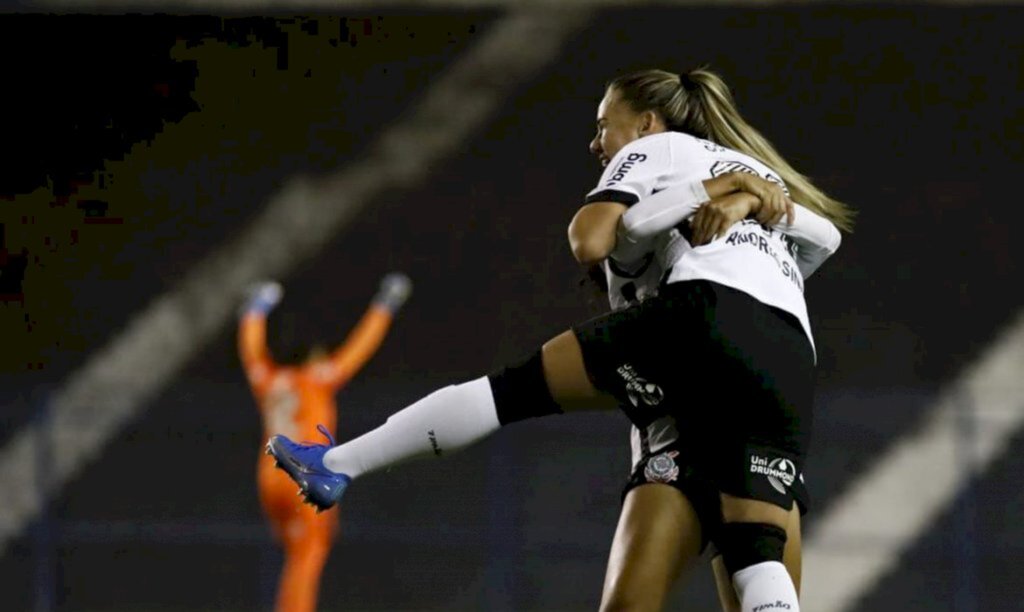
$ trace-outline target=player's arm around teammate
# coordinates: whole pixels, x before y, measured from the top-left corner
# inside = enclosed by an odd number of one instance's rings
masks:
[[[745,172],[731,172],[723,175],[662,190],[630,206],[614,201],[597,201],[586,204],[578,210],[569,226],[569,241],[574,255],[581,264],[592,264],[611,256],[622,262],[637,259],[653,249],[654,239],[686,221],[690,226],[692,247],[704,245],[725,234],[729,228],[747,217],[792,237],[800,246],[801,258],[808,264],[815,262],[812,270],[801,266],[805,278],[838,249],[842,236],[831,222],[800,205],[793,203],[780,185]]]

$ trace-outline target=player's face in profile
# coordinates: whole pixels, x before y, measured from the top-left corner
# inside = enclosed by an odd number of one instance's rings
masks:
[[[597,156],[604,168],[621,148],[640,137],[641,115],[633,111],[627,103],[621,100],[617,91],[609,88],[598,107],[597,120],[597,132],[590,144],[590,151]]]

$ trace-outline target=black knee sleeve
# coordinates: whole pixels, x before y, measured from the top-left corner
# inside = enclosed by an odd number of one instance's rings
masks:
[[[503,425],[530,418],[563,412],[551,395],[544,373],[541,352],[537,351],[523,362],[509,366],[488,375],[492,390],[499,422]]]
[[[759,523],[723,523],[719,527],[713,539],[716,547],[721,552],[725,566],[730,576],[747,567],[767,561],[782,561],[784,548],[787,537],[785,530],[774,525]]]

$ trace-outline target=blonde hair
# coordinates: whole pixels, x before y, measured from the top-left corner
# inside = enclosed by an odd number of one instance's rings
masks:
[[[608,83],[608,88],[615,91],[635,112],[654,111],[664,120],[669,130],[682,132],[705,139],[753,157],[776,171],[789,190],[793,200],[828,219],[843,231],[852,232],[855,212],[845,204],[830,197],[813,185],[809,179],[795,170],[775,149],[768,140],[742,118],[737,109],[732,94],[720,76],[702,67],[680,75],[659,69],[647,69],[621,76]]]

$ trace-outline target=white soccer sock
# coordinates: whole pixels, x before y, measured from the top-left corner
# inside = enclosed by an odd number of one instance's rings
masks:
[[[745,568],[733,574],[732,580],[741,604],[741,612],[799,612],[799,606],[797,594],[791,578],[783,564],[777,561],[766,561]]]
[[[332,471],[342,473],[351,478],[412,459],[456,451],[490,435],[500,427],[489,379],[485,376],[466,383],[445,387],[434,392],[388,418],[385,424],[351,441],[333,448],[324,455],[323,464]]]

